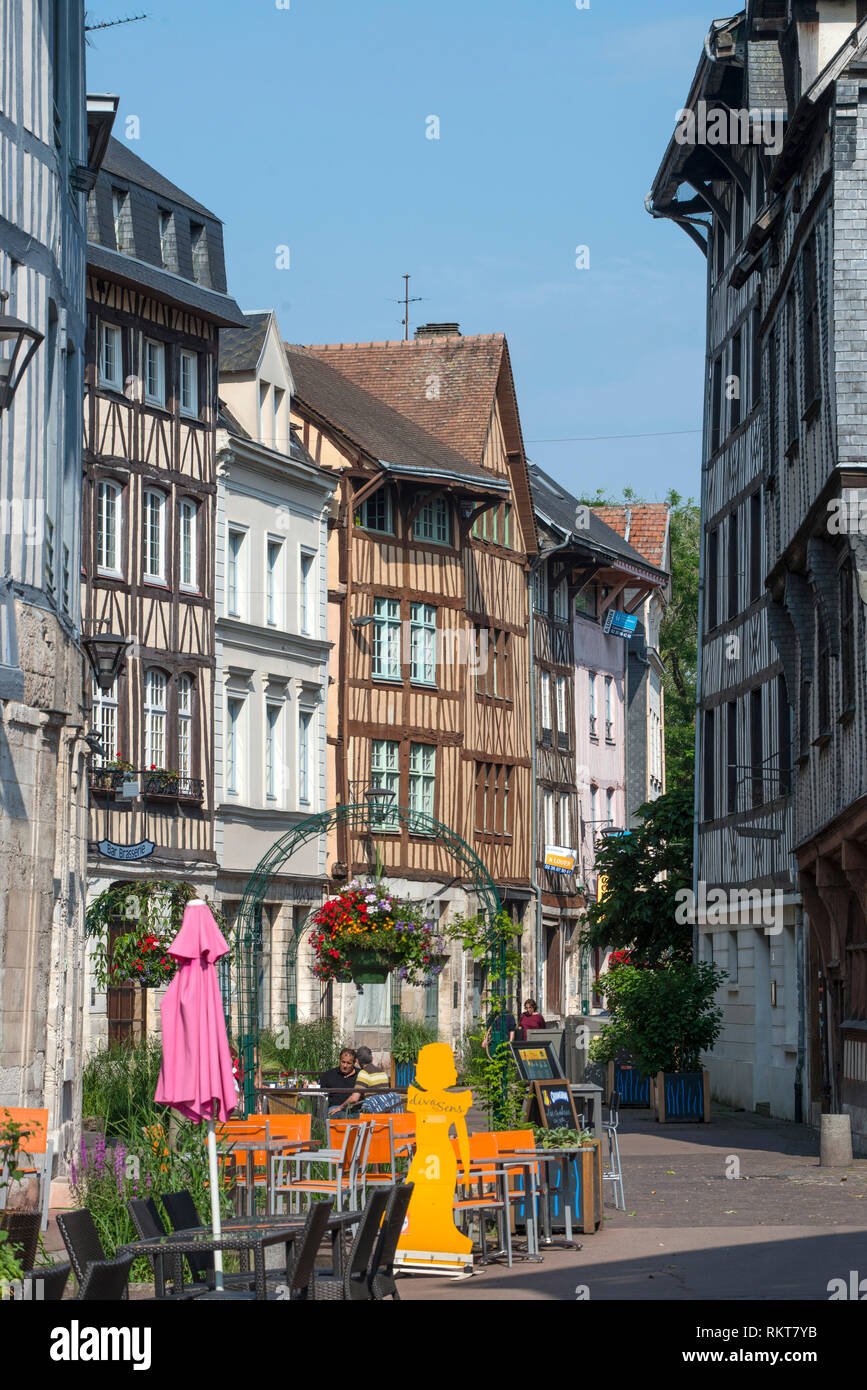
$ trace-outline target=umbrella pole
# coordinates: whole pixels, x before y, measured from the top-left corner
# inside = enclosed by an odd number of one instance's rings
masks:
[[[221,1227],[220,1198],[218,1182],[218,1171],[215,1126],[218,1104],[216,1099],[213,1103],[213,1113],[208,1119],[208,1135],[207,1139],[210,1182],[212,1227],[215,1240],[219,1240],[222,1234]],[[221,1249],[214,1252],[215,1286],[216,1290],[222,1291],[224,1287],[223,1278],[223,1258]]]

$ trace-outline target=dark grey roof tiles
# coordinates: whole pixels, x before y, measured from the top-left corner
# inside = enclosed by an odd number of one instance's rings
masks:
[[[747,45],[747,99],[750,107],[787,111],[787,102],[783,63],[778,43],[775,39],[750,41]]]
[[[222,326],[244,323],[243,315],[239,307],[231,297],[131,257],[89,242],[87,252],[88,271],[96,273],[102,272],[110,279],[140,290],[149,291],[157,298],[199,314]]]
[[[262,313],[245,313],[245,327],[222,330],[220,336],[220,372],[228,374],[256,371],[270,318],[269,312]]]
[[[133,152],[129,146],[111,137],[101,167],[108,173],[137,184],[156,195],[185,207],[215,221],[220,220],[216,215],[162,175]]]
[[[528,468],[534,506],[539,516],[552,522],[556,528],[569,533],[578,544],[583,541],[592,547],[596,546],[646,571],[656,572],[644,557],[593,512],[591,507],[581,512],[582,520],[589,521],[589,525],[578,527],[576,521],[579,505],[578,499],[537,465],[530,463]]]

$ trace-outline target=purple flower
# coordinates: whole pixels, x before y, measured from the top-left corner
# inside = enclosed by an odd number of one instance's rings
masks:
[[[106,1147],[104,1135],[100,1134],[97,1137],[95,1147],[95,1170],[99,1175],[104,1171]]]
[[[74,1158],[70,1158],[70,1178],[72,1187],[77,1187],[77,1170]]]

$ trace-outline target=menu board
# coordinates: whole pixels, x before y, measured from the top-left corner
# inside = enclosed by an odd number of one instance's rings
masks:
[[[578,1129],[579,1125],[571,1090],[568,1082],[538,1082],[534,1083],[536,1103],[542,1126],[548,1129]]]
[[[521,1079],[530,1082],[562,1078],[563,1074],[559,1060],[548,1041],[542,1042],[515,1042],[511,1045]]]

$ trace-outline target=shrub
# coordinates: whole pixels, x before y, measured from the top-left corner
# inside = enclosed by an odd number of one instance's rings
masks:
[[[651,969],[624,964],[600,977],[611,1017],[589,1047],[591,1060],[605,1063],[614,1060],[621,1048],[630,1051],[642,1075],[653,1075],[658,1072],[697,1071],[701,1066],[701,1053],[712,1049],[721,1031],[722,1010],[714,1005],[714,995],[727,974],[710,963],[692,964],[676,961],[663,968]]]
[[[391,1051],[392,1060],[399,1065],[415,1062],[422,1047],[438,1041],[438,1031],[415,1019],[400,1015],[393,1029]]]
[[[341,1049],[346,1044],[333,1019],[326,1018],[309,1021],[291,1023],[276,1031],[261,1031],[259,1041],[259,1058],[263,1073],[281,1071],[297,1074],[315,1076],[335,1066]]]
[[[96,1052],[88,1059],[83,1072],[82,1115],[105,1117],[105,1132],[108,1137],[126,1138],[132,1127],[141,1127],[165,1116],[165,1107],[157,1106],[154,1100],[162,1059],[162,1047],[159,1039],[149,1038],[138,1045],[111,1045]]]

